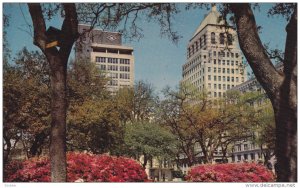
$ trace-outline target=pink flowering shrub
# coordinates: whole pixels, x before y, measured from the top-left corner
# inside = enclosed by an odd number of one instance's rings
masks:
[[[264,166],[253,163],[233,163],[229,164],[223,164],[203,165],[197,166],[191,169],[186,177],[186,180],[192,182],[273,182],[275,179],[273,173],[264,167]]]
[[[79,179],[83,179],[85,183],[86,182],[141,182],[148,181],[147,176],[142,166],[135,161],[131,159],[122,157],[115,157],[103,155],[94,155],[79,153],[67,153],[67,179],[69,182],[73,182]],[[41,158],[39,159],[36,158],[22,162],[12,162],[5,166],[5,182],[50,182],[50,164],[48,158]]]

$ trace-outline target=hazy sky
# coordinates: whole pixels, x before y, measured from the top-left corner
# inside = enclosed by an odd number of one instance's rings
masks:
[[[143,29],[144,37],[138,41],[130,42],[123,38],[123,44],[134,48],[135,64],[135,80],[143,80],[152,83],[157,92],[158,92],[166,86],[168,85],[172,87],[177,86],[181,78],[181,66],[186,62],[186,47],[189,40],[208,11],[207,10],[196,9],[187,11],[183,10],[178,14],[174,16],[173,24],[174,28],[182,37],[177,45],[173,43],[166,37],[161,37],[160,32],[160,27],[155,23],[148,23],[141,18],[139,22],[141,28]],[[31,18],[30,18],[27,6],[24,4],[13,3],[15,4],[4,4],[3,11],[10,16],[10,25],[8,29],[8,40],[13,55],[25,46],[31,50],[40,50],[32,44],[32,37],[27,32],[29,29],[26,23],[31,24]],[[284,49],[286,33],[285,32],[286,20],[277,16],[269,18],[266,13],[271,4],[261,4],[260,11],[254,11],[258,25],[262,26],[261,38],[264,43],[270,42],[270,45],[275,48]],[[48,25],[58,26],[59,20],[53,19]],[[181,7],[185,7],[182,3]]]

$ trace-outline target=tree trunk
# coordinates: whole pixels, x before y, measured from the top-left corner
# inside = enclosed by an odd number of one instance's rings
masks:
[[[276,131],[275,153],[277,158],[277,165],[278,169],[277,180],[279,182],[297,182],[297,108],[292,108],[297,104],[290,104],[291,100],[289,100],[289,84],[283,84],[282,87],[281,94],[282,98],[280,100],[280,105],[279,109],[275,111]]]
[[[53,56],[48,58],[51,70],[51,121],[50,145],[51,167],[51,180],[57,182],[66,182],[66,141],[65,143],[66,135],[66,105],[67,107],[66,98],[66,80],[67,62],[63,62],[59,56]]]
[[[249,4],[247,3],[242,3],[240,4],[229,4],[231,9],[234,14],[237,27],[239,42],[241,48],[257,79],[266,92],[272,103],[275,115],[276,129],[276,154],[278,170],[278,174],[277,181],[282,182],[297,182],[297,5],[295,5],[292,15],[286,28],[287,34],[284,57],[284,73],[283,75],[276,70],[266,52],[259,37],[257,27],[253,13]]]
[[[50,66],[51,92],[51,120],[50,143],[51,178],[51,182],[66,182],[66,112],[67,108],[66,95],[67,61],[74,43],[78,37],[78,22],[76,9],[76,5],[73,3],[64,3],[62,7],[64,11],[64,18],[60,34],[57,38],[59,38],[60,49],[53,47],[47,48],[46,45],[50,36],[47,36],[45,19],[44,19],[42,7],[39,3],[27,3],[32,20],[34,31],[34,39],[33,43],[41,49],[46,56]]]

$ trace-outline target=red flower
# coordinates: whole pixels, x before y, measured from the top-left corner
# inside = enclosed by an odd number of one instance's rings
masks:
[[[95,155],[80,153],[67,153],[67,177],[69,182],[73,182],[79,179],[82,179],[86,182],[131,182],[140,181],[138,182],[148,181],[147,176],[141,165],[140,165],[135,161],[131,159],[122,157],[115,157],[104,155]],[[12,162],[5,166],[4,173],[5,171],[5,182],[50,182],[50,166],[49,159],[45,158],[37,159],[39,158],[35,158],[22,162]]]

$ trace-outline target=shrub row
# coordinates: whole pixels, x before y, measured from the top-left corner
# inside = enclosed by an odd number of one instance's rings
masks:
[[[186,177],[186,181],[197,182],[274,182],[274,177],[273,173],[262,165],[259,165],[255,163],[229,163],[227,164],[202,165],[195,167],[191,169]]]
[[[131,159],[122,157],[116,157],[104,155],[94,155],[82,153],[67,153],[67,179],[69,182],[73,182],[79,179],[83,179],[84,182],[141,182],[148,181],[147,176],[142,166],[135,161]],[[50,182],[50,163],[48,158],[35,158],[22,162],[18,162],[14,161],[8,164],[4,169],[6,182]]]

